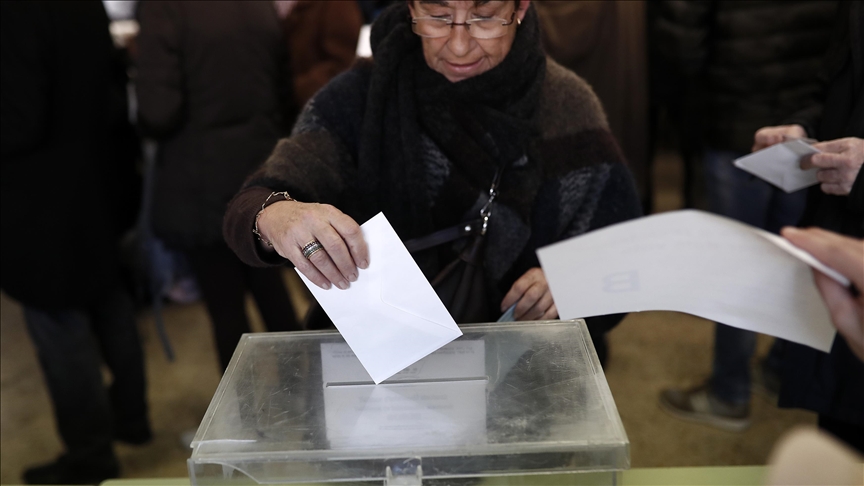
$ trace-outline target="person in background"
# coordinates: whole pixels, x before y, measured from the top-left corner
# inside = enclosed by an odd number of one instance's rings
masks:
[[[26,326],[37,352],[65,452],[56,461],[27,469],[22,479],[29,484],[96,484],[121,474],[112,441],[142,444],[151,440],[143,356],[132,301],[120,269],[119,244],[122,233],[133,225],[138,202],[134,162],[135,138],[126,116],[126,70],[111,41],[105,9],[100,1],[71,2],[0,2],[2,29],[2,102],[0,110],[2,149],[2,175],[0,179],[3,290],[22,304]],[[103,383],[103,361],[112,375],[110,387]],[[118,145],[132,139],[132,149]]]
[[[837,4],[829,1],[767,2],[699,2],[665,1],[660,3],[655,32],[657,45],[685,88],[683,105],[689,112],[682,117],[693,122],[686,131],[703,153],[701,163],[708,211],[775,233],[784,226],[796,224],[805,208],[805,191],[789,194],[734,166],[734,160],[749,153],[753,144],[753,134],[759,127],[777,123],[793,113],[820,89],[817,76],[822,57],[827,50]],[[660,394],[660,406],[672,415],[727,430],[740,431],[750,426],[751,376],[751,360],[756,350],[757,333],[716,323],[711,377],[695,387],[665,389]],[[778,388],[784,341],[776,340],[769,354],[755,369],[761,386],[775,396]]]
[[[634,177],[644,213],[650,215],[652,204],[650,159],[648,148],[648,79],[647,66],[645,1],[618,2],[596,1],[562,2],[540,1],[534,4],[540,20],[543,45],[549,56],[584,79],[592,88],[602,103],[611,131],[619,145]],[[608,356],[608,344],[605,336],[594,343],[599,356]]]
[[[622,150],[636,181],[645,215],[651,212],[651,172],[648,142],[648,92],[646,6],[644,1],[613,2],[603,1],[558,2],[554,1],[540,1],[535,4],[541,24],[543,43],[549,56],[584,79],[590,84],[603,105],[610,128]]]
[[[308,102],[290,137],[280,141],[265,164],[254,173],[229,205],[224,226],[225,241],[250,265],[269,266],[291,263],[316,285],[326,289],[347,288],[368,264],[368,253],[358,224],[382,211],[403,240],[418,238],[475,219],[488,199],[490,185],[499,172],[498,196],[493,202],[482,265],[489,292],[482,301],[483,319],[494,320],[513,304],[516,320],[552,319],[558,314],[536,255],[536,248],[641,215],[634,184],[596,97],[584,80],[546,57],[540,44],[539,21],[529,1],[500,1],[400,2],[383,11],[372,27],[371,44],[374,55],[333,80]],[[430,280],[459,255],[458,242],[414,254],[419,267]],[[622,319],[620,315],[587,319],[593,336],[600,335]]]
[[[363,24],[363,16],[356,0],[334,0],[326,1],[300,0],[293,4],[287,12],[282,23],[284,34],[287,41],[293,83],[294,101],[298,108],[302,108],[311,97],[334,77],[349,68],[354,62],[360,30]]]
[[[822,141],[813,145],[824,152],[802,160],[802,168],[816,167],[820,183],[808,189],[807,205],[799,226],[814,226],[856,238],[864,238],[864,177],[861,168],[864,163],[864,43],[862,29],[864,25],[864,6],[859,2],[843,2],[838,13],[833,39],[820,74],[823,89],[782,125],[762,128],[754,135],[754,148],[767,147],[790,137],[810,137]],[[824,353],[805,346],[790,344],[785,352],[783,377],[779,403],[781,407],[803,408],[817,413],[819,426],[864,453],[864,367],[845,340],[836,338],[830,353]]]
[[[300,329],[279,268],[250,268],[238,260],[222,240],[221,229],[225,206],[250,172],[260,165],[279,138],[287,132],[290,93],[285,44],[273,2],[195,2],[167,1],[163,2],[142,2],[138,10],[140,30],[137,40],[137,91],[139,122],[143,132],[160,142],[156,165],[152,222],[155,235],[168,245],[185,252],[195,274],[213,326],[221,368],[226,369],[240,337],[251,330],[244,302],[247,291],[252,293],[268,331],[287,331]]]
[[[405,0],[356,0],[363,14],[364,24],[372,24],[377,17],[388,7],[393,4]]]

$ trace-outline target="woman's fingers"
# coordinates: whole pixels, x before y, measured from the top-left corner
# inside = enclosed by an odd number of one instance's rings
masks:
[[[545,309],[539,312],[536,308],[542,299],[544,292],[541,286],[535,282],[529,287],[518,302],[514,311],[514,317],[518,320],[533,320],[540,316]]]
[[[315,231],[315,238],[323,247],[323,251],[319,251],[308,258],[339,288],[346,289],[350,282],[356,281],[358,276],[358,270],[345,242],[340,234],[328,224],[322,226]],[[318,253],[325,253],[328,258],[319,257]]]
[[[259,219],[259,229],[280,255],[290,260],[303,275],[321,288],[328,289],[333,285],[346,290],[359,277],[358,264],[362,268],[368,267],[368,251],[359,226],[349,217],[334,207],[327,205],[291,201],[273,204],[264,210]],[[316,251],[303,253],[304,248],[316,242],[322,246]]]
[[[559,318],[559,317],[556,305],[553,302],[552,306],[548,309],[547,310],[540,320],[554,320]]]
[[[547,288],[545,292],[541,289],[539,285],[536,285],[526,293],[526,298],[533,299],[532,290],[534,290],[540,294],[532,306],[531,306],[521,314],[514,312],[514,315],[517,320],[544,320],[549,313],[550,309],[554,308],[554,303],[551,294]],[[557,309],[555,313],[557,316]]]
[[[557,312],[544,273],[539,267],[531,268],[515,282],[503,300],[501,306],[502,310],[507,309],[515,303],[514,316],[515,320],[532,320],[551,319],[557,317]]]
[[[501,312],[504,312],[519,301],[527,288],[527,285],[521,284],[519,280],[517,280],[505,296],[500,307],[501,307]]]
[[[503,299],[500,307],[502,312],[506,311],[508,309],[514,304],[521,301],[525,292],[536,282],[535,270],[541,272],[543,271],[536,267],[529,270],[515,281],[508,292]],[[531,305],[526,306],[524,305],[520,308],[518,304],[514,312],[518,313],[520,310],[524,312]]]
[[[354,264],[361,269],[368,268],[369,260],[368,248],[363,237],[362,231],[359,225],[351,218],[343,213],[337,211],[331,218],[330,222],[332,226],[339,234],[347,246]]]
[[[294,264],[296,269],[312,282],[316,285],[326,290],[331,289],[331,281],[320,272],[315,265],[304,257],[300,248],[296,246],[292,246],[292,250],[287,251],[284,256],[280,250],[280,255],[289,260]]]

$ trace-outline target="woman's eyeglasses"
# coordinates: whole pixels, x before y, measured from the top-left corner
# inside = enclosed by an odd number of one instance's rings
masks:
[[[463,23],[455,23],[451,18],[426,17],[412,18],[412,29],[414,33],[422,37],[431,38],[442,38],[450,35],[452,27],[457,26],[464,26],[469,34],[474,38],[479,39],[490,39],[502,37],[507,33],[508,27],[514,23],[515,19],[515,12],[513,12],[509,21],[505,19],[495,17],[485,18],[472,18]]]

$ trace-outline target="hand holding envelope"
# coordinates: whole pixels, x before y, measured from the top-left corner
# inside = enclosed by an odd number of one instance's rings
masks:
[[[796,191],[819,183],[816,168],[804,170],[800,167],[802,157],[821,152],[800,138],[771,146],[735,160],[734,165],[763,179],[788,193]]]
[[[463,334],[383,214],[379,213],[361,226],[370,256],[368,268],[359,270],[358,279],[346,290],[333,289],[325,290],[315,285],[299,272],[301,278],[333,322],[375,383],[379,383]]]

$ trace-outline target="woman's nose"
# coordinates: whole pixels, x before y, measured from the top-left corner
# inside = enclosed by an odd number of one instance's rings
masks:
[[[452,25],[448,45],[449,49],[457,56],[460,57],[465,55],[470,51],[471,43],[473,39],[468,31],[469,27],[468,25]]]

